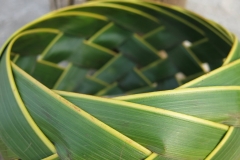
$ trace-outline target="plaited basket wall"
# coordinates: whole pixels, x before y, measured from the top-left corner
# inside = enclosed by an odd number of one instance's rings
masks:
[[[11,156],[25,160],[79,159],[98,160],[106,159],[147,160],[195,160],[206,159],[227,160],[240,159],[240,58],[240,50],[237,38],[219,25],[186,10],[149,1],[122,1],[109,0],[91,2],[58,10],[42,17],[18,30],[5,44],[1,50],[0,69],[0,132],[2,153],[6,158],[12,150]]]

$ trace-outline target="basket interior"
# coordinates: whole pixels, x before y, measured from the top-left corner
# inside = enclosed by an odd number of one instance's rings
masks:
[[[36,22],[29,25],[15,41],[11,50],[11,57],[12,61],[25,71],[50,89],[61,90],[81,93],[100,96],[113,96],[174,89],[200,76],[221,66],[228,54],[231,48],[231,43],[223,34],[224,31],[218,30],[199,17],[191,13],[186,12],[181,12],[177,9],[155,3],[146,2],[145,5],[136,3],[120,2],[110,2],[105,4],[83,5],[66,9],[44,17]]]

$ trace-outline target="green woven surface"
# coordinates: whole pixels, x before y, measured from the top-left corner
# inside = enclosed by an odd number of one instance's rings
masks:
[[[147,1],[124,1],[106,0],[86,3],[82,5],[71,7],[50,13],[25,26],[18,31],[6,42],[1,51],[0,68],[0,137],[5,144],[0,143],[0,149],[4,147],[4,156],[8,157],[7,151],[12,151],[21,159],[152,159],[240,159],[239,115],[240,111],[240,77],[239,64],[240,50],[237,38],[219,25],[183,9]]]

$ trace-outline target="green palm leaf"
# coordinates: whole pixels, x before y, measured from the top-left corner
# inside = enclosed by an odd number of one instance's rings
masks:
[[[133,159],[160,160],[191,159],[239,159],[240,155],[239,117],[240,109],[240,80],[239,65],[240,49],[238,40],[234,35],[218,24],[186,10],[179,8],[149,1],[104,0],[91,2],[58,10],[48,14],[23,27],[10,37],[1,50],[0,73],[0,153],[6,158],[55,160],[59,159]]]

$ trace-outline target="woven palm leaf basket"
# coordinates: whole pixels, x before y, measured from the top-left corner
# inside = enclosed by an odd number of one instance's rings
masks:
[[[95,160],[198,160],[206,159],[223,160],[240,160],[240,47],[236,37],[221,26],[189,11],[176,7],[149,1],[104,0],[90,2],[58,10],[48,14],[28,24],[13,34],[1,49],[0,68],[0,151],[3,156],[11,159],[34,160],[42,159],[47,160],[78,160],[82,159]]]

